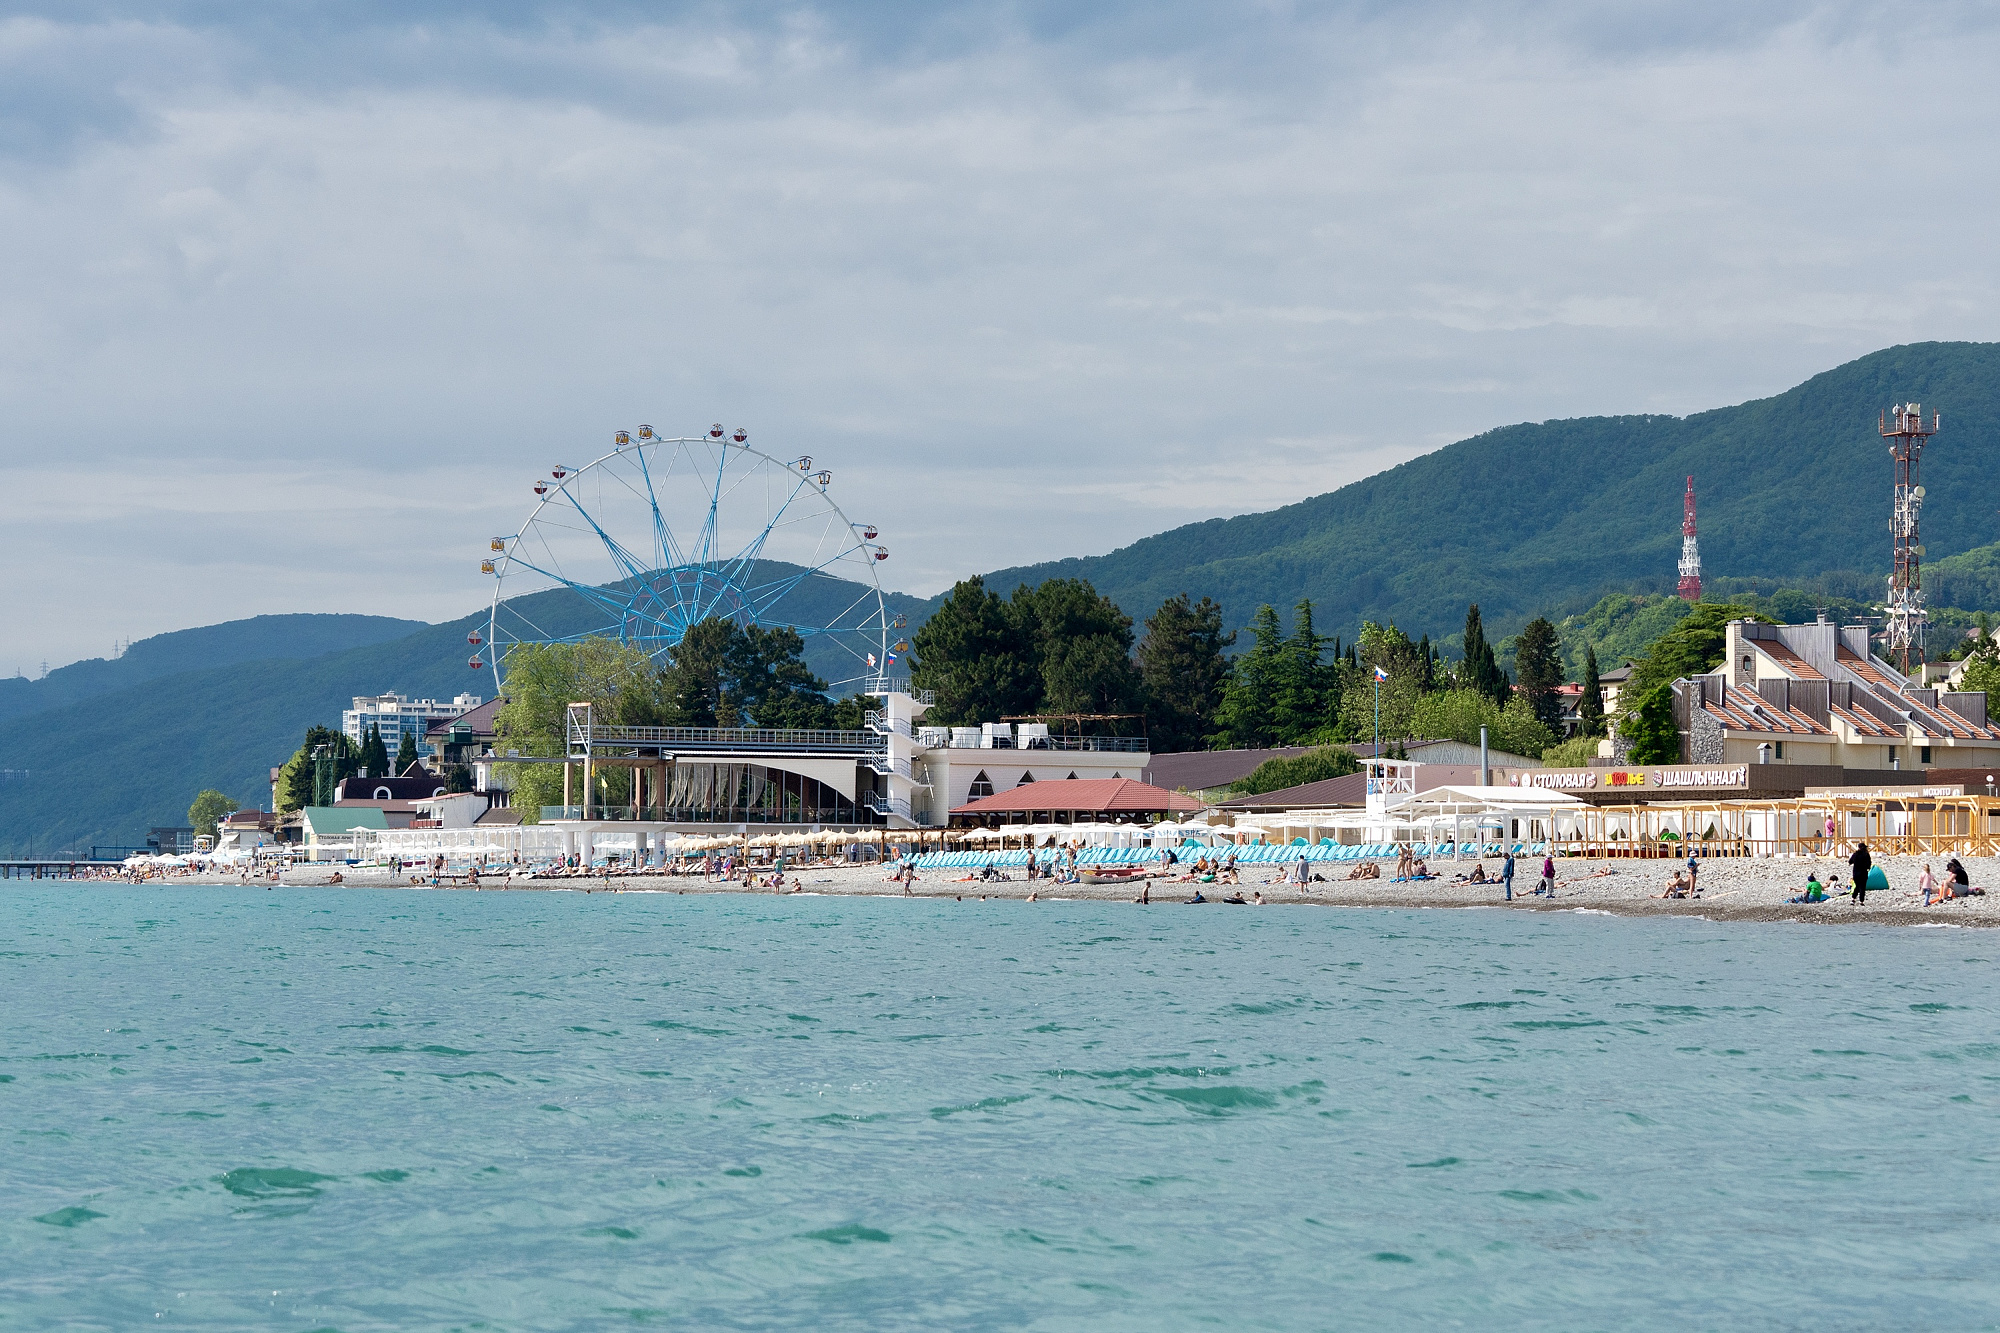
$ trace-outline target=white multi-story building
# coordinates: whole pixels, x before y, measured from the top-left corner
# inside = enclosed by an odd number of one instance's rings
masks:
[[[426,732],[433,723],[458,717],[478,707],[484,702],[481,696],[461,693],[447,704],[433,699],[412,700],[395,692],[377,696],[354,696],[352,708],[343,712],[343,732],[358,745],[365,740],[370,727],[377,727],[392,761],[398,755],[403,736],[410,735],[420,755],[431,757],[436,755],[437,747],[426,739]]]

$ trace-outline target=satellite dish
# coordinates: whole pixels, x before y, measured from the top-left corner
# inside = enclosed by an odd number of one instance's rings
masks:
[[[1921,485],[1914,487],[1912,493],[1914,497],[1920,500],[1926,497],[1926,489]]]

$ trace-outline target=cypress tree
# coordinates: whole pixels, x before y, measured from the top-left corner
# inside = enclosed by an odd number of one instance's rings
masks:
[[[1579,707],[1580,733],[1587,736],[1601,736],[1604,729],[1604,708],[1599,665],[1593,645],[1588,645],[1583,678],[1583,689]]]

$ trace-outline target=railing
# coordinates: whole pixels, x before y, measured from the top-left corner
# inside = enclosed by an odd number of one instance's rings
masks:
[[[578,747],[586,744],[591,748],[619,746],[687,750],[824,750],[852,752],[880,750],[883,738],[871,731],[745,728],[641,727],[595,725],[586,732],[579,731],[571,734],[571,758],[582,758]]]
[[[935,703],[934,690],[917,690],[911,688],[910,678],[906,676],[877,676],[862,678],[860,693],[873,695],[892,693],[905,694],[921,705],[929,706]]]
[[[911,763],[908,759],[893,758],[883,752],[877,752],[867,755],[864,762],[871,771],[883,775],[894,775],[915,781]]]
[[[1075,737],[1053,736],[1032,738],[1024,745],[1014,744],[987,746],[948,746],[944,748],[983,748],[1032,750],[1117,752],[1122,753],[1148,753],[1150,748],[1148,739],[1143,737]]]
[[[886,816],[893,815],[908,819],[912,817],[910,803],[906,798],[894,797],[871,792],[863,794],[859,801],[863,807],[877,814]]]
[[[815,824],[830,825],[855,824],[859,806],[790,807],[783,809],[746,810],[742,808],[644,807],[635,812],[629,805],[607,805],[586,808],[581,806],[542,806],[540,817],[543,822],[565,821],[618,822],[760,824]]]
[[[899,734],[905,737],[914,737],[909,722],[901,718],[885,718],[879,710],[868,710],[864,716],[865,725],[871,730],[883,734]]]

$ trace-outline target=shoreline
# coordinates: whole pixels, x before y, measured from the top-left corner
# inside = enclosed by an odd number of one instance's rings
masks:
[[[1653,860],[1633,869],[1589,861],[1558,862],[1555,899],[1533,897],[1538,864],[1525,858],[1518,863],[1515,899],[1506,902],[1497,883],[1475,884],[1449,878],[1472,863],[1438,862],[1443,879],[1411,884],[1338,878],[1313,884],[1307,891],[1251,873],[1240,885],[1198,884],[1165,877],[1148,878],[1153,907],[1187,905],[1197,888],[1213,907],[1229,894],[1262,892],[1267,904],[1403,910],[1428,909],[1590,912],[1627,917],[1684,917],[1718,921],[1935,926],[2000,927],[2000,889],[1986,896],[1925,907],[1914,886],[1924,859],[1894,856],[1878,862],[1893,888],[1872,891],[1866,905],[1854,905],[1845,894],[1819,904],[1792,904],[1809,871],[1818,871],[1823,883],[1836,864],[1844,878],[1846,865],[1804,858],[1786,862],[1723,858],[1701,862],[1702,898],[1666,900],[1655,895],[1679,863]],[[807,895],[1005,901],[1089,901],[1133,903],[1139,884],[1066,884],[1018,878],[984,882],[923,875],[907,896],[876,866],[801,866],[788,873],[785,891],[689,876],[641,875],[531,879],[486,878],[477,891],[608,893],[729,894],[767,896]],[[432,889],[380,871],[341,867],[342,887]],[[282,874],[278,888],[330,887],[334,868],[296,867]],[[233,876],[203,875],[140,882],[168,890],[181,885],[261,887]],[[2000,858],[1966,858],[1974,884],[2000,884]],[[1944,858],[1929,862],[1941,878]],[[470,886],[448,883],[441,888],[462,890]],[[132,883],[112,880],[74,883]]]

